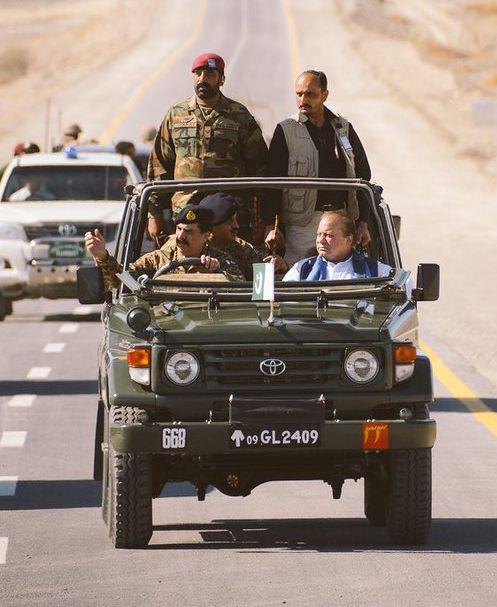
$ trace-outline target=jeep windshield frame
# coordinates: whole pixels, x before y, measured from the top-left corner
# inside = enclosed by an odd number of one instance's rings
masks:
[[[388,208],[381,199],[381,188],[363,179],[337,179],[282,177],[277,178],[243,177],[177,181],[159,181],[142,183],[135,187],[134,192],[129,201],[130,211],[127,240],[122,259],[123,272],[118,276],[129,291],[142,297],[162,300],[207,301],[215,294],[222,301],[250,301],[252,281],[231,281],[227,283],[197,280],[187,282],[170,280],[166,282],[144,277],[139,282],[129,273],[129,266],[138,256],[137,242],[141,243],[146,226],[149,202],[151,194],[197,191],[209,192],[220,191],[312,188],[322,190],[345,190],[362,191],[369,205],[370,217],[374,218],[377,236],[387,262],[394,268],[389,277],[325,281],[275,281],[275,301],[311,301],[322,295],[326,299],[341,299],[367,297],[406,298],[405,286],[410,273],[401,268],[400,254],[392,227]],[[196,292],[191,289],[198,289],[204,292]],[[160,290],[152,291],[153,286]]]

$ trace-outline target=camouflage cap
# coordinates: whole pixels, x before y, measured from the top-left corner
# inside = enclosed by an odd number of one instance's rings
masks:
[[[202,208],[197,205],[191,204],[187,204],[178,214],[175,221],[175,225],[182,224],[188,224],[199,223],[211,225],[214,217],[214,212],[211,210],[206,208]]]
[[[222,57],[216,54],[212,53],[206,53],[197,57],[193,62],[191,71],[193,72],[198,69],[203,68],[209,68],[218,70],[221,73],[223,73],[225,68],[225,63]]]
[[[218,193],[211,194],[202,199],[198,206],[199,208],[210,209],[214,214],[212,223],[215,226],[223,223],[232,217],[238,211],[238,204],[236,200],[232,195],[222,192],[216,192]]]

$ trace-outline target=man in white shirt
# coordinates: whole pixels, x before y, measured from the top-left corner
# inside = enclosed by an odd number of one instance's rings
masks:
[[[301,260],[294,264],[284,277],[283,281],[302,280],[333,280],[378,277],[387,277],[393,268],[374,259],[353,251],[355,232],[354,222],[347,217],[343,212],[331,212],[324,212],[318,227],[316,237],[316,246],[318,255]]]
[[[8,200],[12,202],[36,201],[49,200],[53,200],[56,198],[55,194],[46,188],[39,176],[32,175],[23,187],[14,192],[9,196]]]

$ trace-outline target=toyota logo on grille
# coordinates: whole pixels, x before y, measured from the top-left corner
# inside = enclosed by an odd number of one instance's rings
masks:
[[[284,373],[286,369],[286,365],[283,361],[279,359],[272,359],[266,359],[261,361],[260,366],[260,371],[264,374],[268,376],[276,376],[280,375]]]
[[[73,224],[62,224],[58,226],[58,233],[62,236],[73,236],[77,234],[77,227]]]

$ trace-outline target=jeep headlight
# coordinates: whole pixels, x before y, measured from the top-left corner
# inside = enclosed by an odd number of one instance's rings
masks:
[[[23,228],[21,224],[10,222],[5,222],[1,221],[0,224],[0,239],[17,240],[26,240],[26,236]]]
[[[165,373],[168,379],[173,383],[177,385],[188,385],[192,383],[198,378],[200,371],[200,364],[198,358],[190,352],[176,352],[167,357],[165,364]]]
[[[352,382],[363,384],[370,382],[377,376],[379,369],[379,361],[375,354],[367,350],[354,350],[346,356],[344,363],[344,369],[347,376]]]

